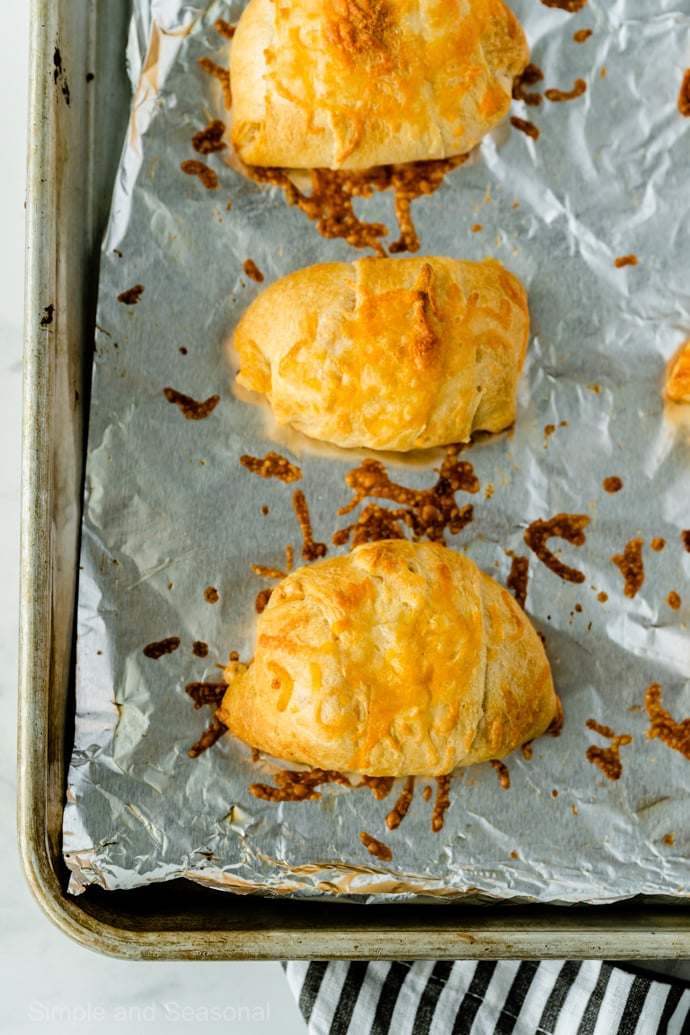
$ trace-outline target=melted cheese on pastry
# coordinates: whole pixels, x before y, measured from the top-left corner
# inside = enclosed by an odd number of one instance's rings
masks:
[[[497,432],[509,426],[515,418],[517,386],[529,335],[527,300],[520,282],[493,259],[478,263],[441,258],[363,259],[348,263],[319,264],[286,276],[265,290],[248,309],[236,329],[233,342],[240,359],[239,385],[267,395],[278,425],[288,424],[314,438],[343,446],[402,451],[468,441],[475,430]]]
[[[224,672],[228,687],[218,714],[231,732],[250,745],[291,762],[376,776],[441,775],[461,766],[503,756],[546,730],[560,711],[543,646],[526,616],[510,595],[465,556],[434,543],[412,544],[401,539],[362,545],[350,553],[295,570],[276,588],[259,620],[254,660],[248,667],[233,661]]]
[[[466,153],[509,111],[513,78],[527,66],[530,52],[518,20],[501,0],[250,0],[237,26],[231,48],[230,67],[233,102],[232,142],[241,159],[249,165],[307,168],[360,169],[383,164],[435,159]]]

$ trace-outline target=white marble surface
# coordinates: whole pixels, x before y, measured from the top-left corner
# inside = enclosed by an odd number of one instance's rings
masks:
[[[278,962],[132,963],[104,958],[78,946],[52,926],[33,900],[25,884],[16,849],[15,797],[19,500],[26,97],[28,80],[28,0],[4,1],[0,69],[3,103],[0,109],[0,134],[4,149],[0,178],[0,443],[0,704],[3,718],[0,728],[0,818],[5,849],[0,856],[0,1032],[12,1035],[34,1032],[109,1035],[121,1032],[157,1035],[174,1031],[239,1035],[301,1035],[306,1029]]]

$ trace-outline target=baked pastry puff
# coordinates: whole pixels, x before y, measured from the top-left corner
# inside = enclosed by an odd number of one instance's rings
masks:
[[[470,262],[446,258],[401,258],[372,258],[310,266],[278,280],[258,296],[240,320],[232,341],[241,361],[237,384],[267,396],[278,425],[290,425],[308,436],[340,446],[402,451],[468,441],[474,431],[499,432],[515,420],[517,386],[530,332],[526,294],[520,282],[497,261]]]
[[[292,763],[375,776],[442,775],[462,766],[500,757],[541,734],[560,716],[560,703],[554,692],[549,665],[540,638],[515,600],[466,556],[436,543],[413,544],[405,540],[387,540],[358,546],[352,552],[297,569],[278,584],[258,621],[255,655],[248,667],[232,661],[223,674],[228,687],[217,715],[232,733],[250,745]]]
[[[238,23],[230,51],[230,71],[233,100],[232,143],[241,160],[250,165],[300,168],[363,169],[378,165],[436,159],[468,153],[510,108],[512,81],[529,63],[529,49],[520,23],[502,0],[250,0]]]

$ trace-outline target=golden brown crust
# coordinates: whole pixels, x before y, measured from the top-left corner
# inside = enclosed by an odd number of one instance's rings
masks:
[[[545,732],[559,711],[543,646],[531,624],[512,597],[464,555],[433,543],[413,544],[401,539],[362,545],[348,555],[322,561],[293,572],[275,589],[258,623],[255,657],[248,667],[232,661],[224,673],[229,686],[218,714],[233,734],[254,747],[294,763],[377,776],[440,775],[459,767],[501,756]]]
[[[443,158],[468,152],[509,111],[512,80],[529,62],[529,50],[519,22],[502,0],[291,0],[290,4],[267,0],[250,0],[237,26],[231,49],[230,65],[233,101],[232,142],[241,159],[249,165],[310,168],[361,169],[377,165]]]
[[[286,276],[265,290],[241,318],[233,342],[240,359],[239,385],[267,395],[278,425],[289,424],[313,438],[344,446],[400,451],[468,441],[475,430],[501,431],[515,419],[517,386],[529,335],[527,300],[520,282],[493,259],[478,263],[442,258],[414,258],[398,259],[362,259],[349,263],[318,264]]]

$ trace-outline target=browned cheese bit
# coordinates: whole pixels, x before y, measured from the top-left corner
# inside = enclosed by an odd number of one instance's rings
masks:
[[[396,829],[407,814],[412,801],[414,791],[415,781],[414,776],[408,776],[405,783],[404,787],[393,808],[386,817],[386,824],[389,830]]]
[[[611,561],[620,571],[624,579],[624,595],[630,599],[634,598],[645,580],[644,564],[642,555],[643,543],[642,538],[635,538],[626,544],[623,554],[617,554],[611,557]]]
[[[511,115],[510,122],[514,128],[523,133],[535,141],[539,139],[540,131],[536,125],[530,121]]]
[[[400,505],[399,509],[391,510],[373,505],[366,506],[357,521],[333,535],[334,545],[344,545],[353,534],[353,546],[383,538],[405,538],[398,522],[403,523],[412,530],[414,542],[423,539],[443,542],[446,528],[451,534],[457,534],[473,519],[472,505],[459,506],[454,495],[460,490],[474,495],[479,491],[480,485],[470,462],[458,460],[461,446],[450,446],[447,451],[435,484],[429,489],[415,490],[392,481],[380,461],[368,458],[344,477],[353,494],[353,500],[337,512],[341,515],[349,514],[364,498],[387,499]]]
[[[615,268],[619,269],[631,266],[636,266],[638,263],[638,257],[631,253],[616,258],[614,261]]]
[[[433,194],[441,185],[446,174],[467,160],[467,154],[446,159],[378,167],[363,171],[332,170],[320,168],[310,170],[311,192],[307,195],[297,187],[283,169],[257,166],[244,166],[247,175],[258,182],[283,189],[288,204],[298,207],[316,226],[317,231],[327,239],[342,238],[355,248],[371,248],[383,257],[386,251],[380,239],[388,234],[388,228],[383,224],[363,221],[354,211],[354,198],[371,198],[374,193],[390,189],[394,190],[394,207],[401,236],[388,247],[391,253],[419,250],[420,242],[410,214],[411,202],[420,196]]]
[[[528,589],[529,565],[528,558],[523,556],[513,556],[511,563],[511,569],[507,579],[507,587],[513,594],[517,603],[524,611]]]
[[[170,387],[166,387],[163,391],[166,398],[171,404],[177,405],[185,418],[189,420],[201,420],[207,418],[213,411],[220,400],[220,395],[215,394],[203,401],[199,401]]]
[[[219,17],[214,23],[214,27],[220,35],[229,40],[233,39],[236,30],[234,25]]]
[[[295,490],[293,497],[293,508],[298,519],[304,540],[301,555],[306,561],[313,561],[325,556],[327,549],[327,544],[314,541],[312,526],[306,497],[301,490]]]
[[[515,77],[513,81],[512,94],[513,99],[524,102],[527,106],[538,106],[542,104],[542,97],[539,93],[531,92],[528,88],[532,87],[537,83],[543,81],[544,77],[542,70],[534,64],[530,62],[520,76]]]
[[[559,697],[556,701],[556,714],[553,719],[546,732],[546,735],[553,737],[560,737],[564,723],[564,713],[562,703]]]
[[[552,88],[545,90],[545,95],[547,99],[554,103],[560,103],[576,99],[583,95],[587,89],[587,85],[585,79],[577,78],[574,83],[572,90],[566,91]]]
[[[584,544],[586,537],[583,530],[590,522],[588,515],[560,513],[547,520],[538,519],[530,524],[524,534],[524,542],[550,570],[566,581],[580,584],[585,581],[585,575],[580,571],[565,564],[550,551],[546,545],[551,538],[560,538],[578,547]]]
[[[445,813],[450,805],[450,793],[451,779],[449,775],[443,775],[436,778],[437,788],[436,796],[431,821],[431,828],[433,832],[438,833],[443,828]]]
[[[190,749],[188,753],[190,758],[196,758],[209,749],[228,731],[225,725],[215,715],[210,725],[205,729],[200,738]]]
[[[221,703],[227,687],[226,683],[222,682],[193,682],[186,685],[185,691],[193,700],[195,708],[199,709],[204,706],[208,706],[219,707]]]
[[[125,305],[132,306],[138,303],[144,291],[144,286],[140,284],[137,284],[123,292],[117,296],[117,300]]]
[[[265,279],[263,274],[253,259],[247,258],[243,264],[243,268],[246,275],[252,280],[257,283],[262,283]]]
[[[678,109],[681,115],[690,119],[690,68],[685,71],[678,97]]]
[[[579,11],[587,4],[588,0],[541,0],[543,5],[550,8],[555,8],[570,13],[575,13]]]
[[[192,146],[197,153],[204,154],[208,154],[220,152],[227,149],[227,143],[224,139],[225,125],[220,119],[214,119],[202,130],[196,133],[192,138]]]
[[[498,776],[500,785],[503,790],[508,790],[510,787],[510,776],[508,768],[506,764],[500,760],[496,759],[492,759],[489,763],[496,772]]]
[[[224,106],[228,111],[232,106],[232,93],[231,88],[230,73],[228,69],[214,62],[205,55],[199,59],[198,63],[202,70],[216,78],[219,82],[222,88],[224,102]]]
[[[395,782],[395,778],[391,777],[374,777],[365,775],[357,786],[357,788],[366,787],[371,791],[376,800],[382,800],[389,795]]]
[[[285,457],[271,450],[262,459],[246,454],[240,456],[240,463],[249,471],[266,479],[275,478],[285,483],[293,482],[302,479],[302,471],[298,466],[293,464]]]
[[[349,787],[351,786],[349,779],[343,774],[336,771],[329,771],[318,769],[302,771],[282,770],[273,776],[275,786],[257,783],[250,785],[249,789],[253,796],[260,799],[276,802],[285,801],[293,801],[316,800],[322,797],[320,792],[315,789],[323,784],[334,783]]]
[[[185,687],[185,691],[193,700],[195,709],[199,709],[204,706],[209,706],[215,709],[219,707],[227,687],[224,682],[192,682]],[[199,740],[193,744],[188,753],[190,758],[196,758],[214,745],[227,730],[225,726],[215,714],[210,725],[203,731]]]
[[[143,652],[145,656],[156,661],[163,656],[172,653],[178,649],[181,641],[179,637],[169,637],[159,641],[155,641],[144,647]]]
[[[271,588],[265,588],[260,590],[255,600],[255,614],[262,614],[268,603],[273,592]]]
[[[385,844],[363,830],[360,834],[360,840],[369,853],[373,856],[384,862],[388,862],[392,860],[393,856],[392,850]]]
[[[593,745],[587,748],[586,757],[589,762],[596,765],[609,780],[615,781],[621,778],[622,772],[622,764],[620,758],[620,748],[632,743],[633,737],[627,734],[617,735],[610,727],[600,724],[595,720],[591,718],[586,721],[587,728],[612,741],[610,747],[604,748]]]
[[[650,727],[647,733],[649,739],[659,738],[666,746],[678,752],[690,761],[690,718],[686,718],[677,723],[668,712],[661,705],[661,685],[653,682],[647,689],[645,697],[645,707],[650,720]]]
[[[211,190],[217,189],[218,185],[218,177],[214,170],[209,166],[198,160],[185,160],[180,165],[181,171],[187,175],[196,175],[206,189]]]

